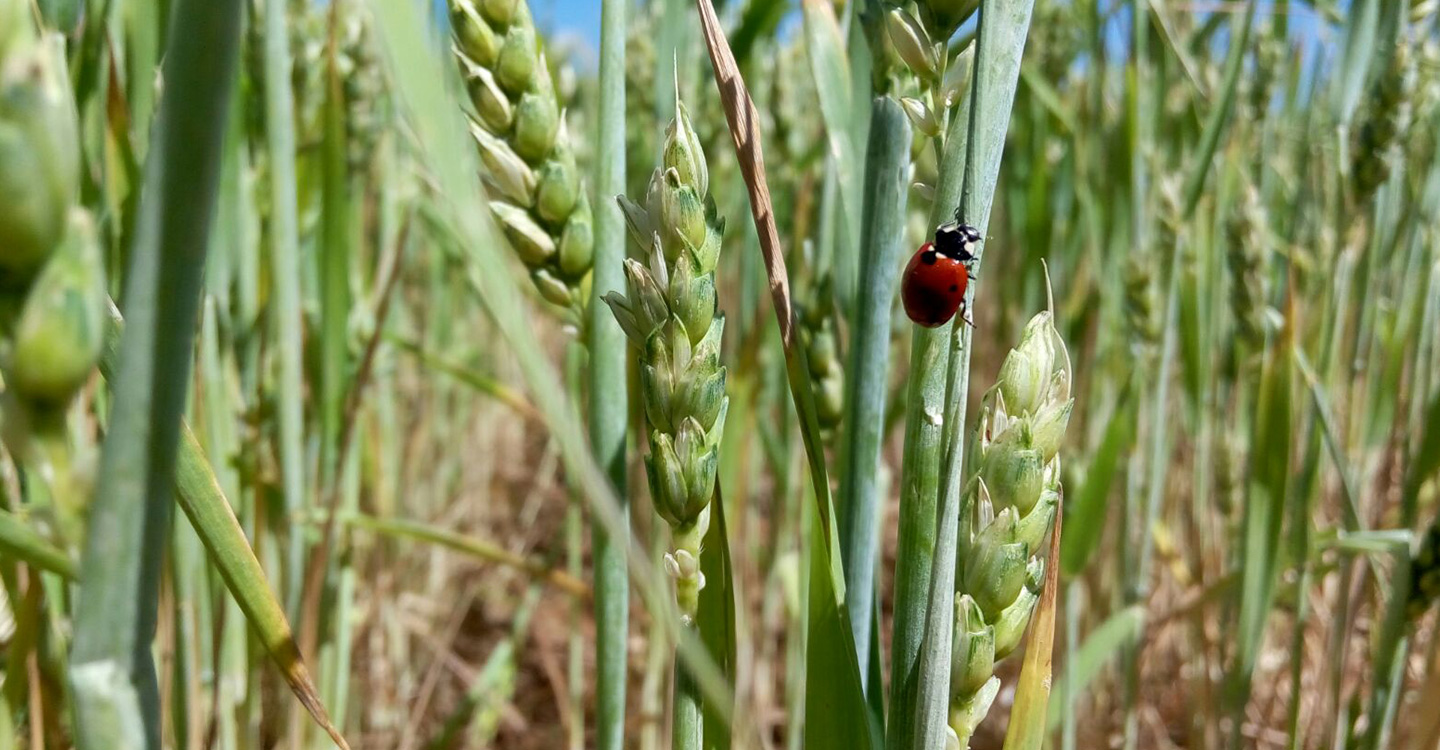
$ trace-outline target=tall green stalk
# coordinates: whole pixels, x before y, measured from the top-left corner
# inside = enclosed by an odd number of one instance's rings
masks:
[[[53,573],[72,580],[77,577],[76,565],[69,555],[46,539],[21,517],[0,509],[0,550],[7,558],[22,561],[38,569]]]
[[[129,327],[121,345],[115,395],[89,527],[75,619],[76,632],[70,671],[77,745],[84,750],[160,747],[159,699],[150,648],[155,628],[163,546],[168,536],[176,455],[192,357],[192,340],[219,176],[221,148],[237,57],[241,3],[237,0],[179,0],[172,16],[173,28],[184,31],[170,35],[164,70],[166,86],[157,117],[126,288]]]
[[[947,434],[958,434],[964,417],[947,408],[947,391],[952,391],[953,349],[946,342],[958,324],[953,321],[936,328],[914,327],[913,332],[902,473],[899,542],[895,574],[895,614],[893,622],[891,684],[886,746],[894,750],[917,747],[915,733],[921,729],[921,681],[940,674],[934,655],[925,657],[933,663],[922,668],[922,654],[934,581],[937,546],[941,538],[939,502],[942,496],[942,455]],[[965,66],[967,58],[950,61],[945,55],[936,60],[931,34],[953,29],[930,28],[908,15],[894,10],[886,17],[886,31],[902,60],[928,84],[929,103],[920,103],[921,119],[930,127],[939,163],[929,227],[953,220],[954,208],[961,203],[967,163],[974,161],[969,144],[976,124],[972,113],[978,89],[956,112],[949,111],[955,102],[945,91],[946,65]],[[1000,127],[1001,143],[1009,110],[1009,97],[1004,100],[1005,118]],[[949,545],[954,545],[955,528],[943,531]],[[942,703],[936,719],[942,732],[945,716]],[[934,701],[933,687],[925,689],[924,700]],[[977,50],[976,73],[984,67]],[[946,424],[952,416],[961,422]],[[942,587],[953,592],[953,583]]]
[[[955,623],[953,614],[960,515],[961,469],[964,459],[963,431],[968,393],[972,327],[952,322],[941,426],[945,427],[943,446],[944,461],[937,491],[937,524],[929,601],[925,611],[924,647],[919,662],[912,748],[932,748],[943,744],[948,721],[947,705],[950,697],[951,638]],[[980,11],[971,94],[959,215],[961,220],[976,227],[983,237],[987,229],[1034,0],[989,3]],[[978,273],[984,244],[976,250],[972,270]],[[975,286],[971,285],[966,292],[966,308],[974,305]],[[947,143],[946,150],[957,149],[961,143]],[[937,209],[950,206],[937,200]]]
[[[271,312],[279,368],[277,389],[281,483],[284,506],[288,514],[299,514],[306,506],[303,404],[304,387],[301,294],[301,276],[295,160],[294,102],[292,93],[290,43],[286,17],[287,0],[264,0],[264,59],[265,133],[270,176],[271,207],[269,233],[270,255],[275,308]],[[298,612],[304,563],[304,538],[296,532],[289,539],[284,595],[292,620]]]
[[[601,22],[599,129],[596,146],[596,190],[600,198],[595,220],[595,249],[587,334],[590,353],[589,434],[597,463],[605,470],[619,502],[621,520],[628,526],[627,478],[625,455],[628,410],[625,333],[600,301],[605,295],[624,288],[623,267],[625,232],[619,208],[607,198],[624,193],[626,176],[625,111],[626,102],[625,56],[627,0],[604,0]],[[593,546],[596,636],[596,747],[600,750],[619,750],[624,746],[629,596],[626,553],[628,540],[613,544],[603,525],[593,526]]]
[[[852,342],[848,365],[839,475],[840,534],[846,579],[847,605],[863,685],[868,674],[876,585],[881,498],[878,477],[888,384],[891,313],[902,256],[911,131],[901,107],[892,99],[880,96],[872,102],[859,275],[868,282],[860,287],[850,318]]]
[[[886,746],[892,750],[913,747],[921,649],[924,638],[938,522],[938,501],[946,374],[951,353],[944,341],[954,323],[935,328],[914,327],[912,340],[908,384],[904,451],[901,474],[899,536],[895,574],[895,609],[892,631],[891,677]],[[951,208],[960,199],[967,117],[953,116],[948,130],[930,220],[935,226],[950,219]]]
[[[655,510],[670,525],[672,551],[664,555],[664,568],[673,582],[683,641],[699,634],[697,618],[701,591],[707,584],[699,556],[711,522],[720,442],[728,409],[725,367],[719,363],[724,317],[718,314],[715,277],[725,223],[709,194],[709,171],[701,145],[677,92],[675,117],[666,133],[661,167],[654,170],[644,206],[617,195],[641,259],[625,260],[626,292],[612,291],[604,298],[632,346],[639,350],[640,377],[650,451],[644,460]],[[700,750],[704,726],[700,688],[688,664],[676,659],[672,721],[673,750]]]

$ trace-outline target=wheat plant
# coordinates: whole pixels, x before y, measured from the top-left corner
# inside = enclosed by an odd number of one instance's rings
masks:
[[[1435,2],[1288,0],[1195,4],[1045,0],[557,0],[124,2],[0,0],[0,750],[354,748],[914,749],[1148,747],[1435,748],[1440,738],[1440,653],[1434,602],[1440,594],[1440,13]],[[936,328],[913,324],[901,303],[908,261],[950,221],[976,228],[961,314]]]

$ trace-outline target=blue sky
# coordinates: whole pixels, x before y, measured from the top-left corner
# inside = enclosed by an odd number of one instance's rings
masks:
[[[553,36],[569,37],[569,41],[579,41],[591,51],[583,57],[593,60],[593,50],[598,47],[601,0],[530,0],[532,11],[540,27]],[[1320,38],[1324,25],[1307,4],[1291,2],[1290,31],[1292,38],[1304,40],[1307,53]],[[1258,12],[1262,18],[1273,11],[1274,0],[1261,0]],[[1220,5],[1212,0],[1206,0],[1193,5],[1203,7]],[[1347,0],[1341,3],[1342,8],[1349,6]],[[1335,39],[1324,40],[1334,43]],[[1087,0],[1073,0],[1081,3]]]
[[[601,0],[531,0],[532,13],[540,27],[549,30],[553,33],[573,33],[588,42],[593,48],[598,46]]]
[[[533,0],[532,7],[536,15],[545,22],[551,22],[564,26],[587,30],[597,36],[600,20],[600,2],[596,0]]]

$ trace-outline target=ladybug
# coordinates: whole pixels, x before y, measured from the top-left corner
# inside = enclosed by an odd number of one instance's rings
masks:
[[[963,306],[967,284],[972,277],[970,265],[975,259],[972,249],[983,239],[976,228],[960,222],[957,210],[956,221],[944,224],[937,228],[933,242],[924,243],[912,257],[906,268],[902,279],[901,296],[906,313],[914,323],[927,327],[938,327],[949,321]],[[967,314],[962,313],[962,320],[973,327],[973,322]]]

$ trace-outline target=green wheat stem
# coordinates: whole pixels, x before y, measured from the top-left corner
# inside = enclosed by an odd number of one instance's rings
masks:
[[[694,677],[682,660],[677,658],[675,662],[672,704],[672,750],[700,750],[704,745],[702,698],[700,688]],[[692,637],[698,641],[698,629],[691,625],[685,625],[680,638]]]
[[[938,517],[938,497],[945,388],[950,352],[944,340],[954,322],[935,328],[913,327],[910,361],[912,373],[907,381],[905,437],[901,476],[899,537],[894,577],[895,610],[892,628],[891,682],[885,747],[895,750],[912,747],[920,661],[931,582]],[[958,205],[961,193],[969,109],[963,108],[950,119],[930,220],[935,226],[950,219],[948,206]]]
[[[930,748],[942,745],[949,722],[950,664],[960,511],[961,471],[964,461],[964,430],[973,328],[956,322],[952,324],[949,361],[945,381],[943,425],[949,427],[942,441],[943,462],[937,500],[938,516],[931,587],[926,611],[925,642],[920,659],[914,748]],[[989,220],[1034,0],[988,3],[980,12],[968,120],[969,130],[964,143],[966,155],[959,206],[961,220],[976,227],[984,237]],[[966,291],[966,308],[974,306],[975,289],[973,284]],[[984,243],[975,252],[974,271],[979,272]],[[936,207],[949,207],[937,200]]]
[[[849,320],[852,339],[848,362],[839,476],[840,535],[846,577],[847,605],[863,682],[867,675],[872,637],[872,610],[875,601],[881,495],[878,477],[889,369],[891,311],[902,258],[910,140],[910,125],[899,105],[888,97],[877,97],[872,103],[859,274],[868,281],[861,285]]]
[[[286,19],[287,0],[264,0],[264,78],[267,156],[270,171],[271,221],[269,229],[270,256],[275,307],[271,312],[279,372],[277,391],[282,495],[286,510],[292,515],[304,510],[306,506],[303,397],[304,391],[301,292],[301,273],[295,161],[294,101],[292,96],[290,42]],[[294,617],[299,610],[304,557],[304,538],[297,534],[289,537],[285,583],[286,610]]]
[[[894,583],[895,604],[892,625],[891,676],[885,746],[891,750],[906,750],[914,746],[922,654],[938,524],[938,495],[944,414],[945,378],[951,353],[944,341],[954,322],[935,328],[913,327],[905,409],[906,414],[900,485],[900,513]],[[971,102],[966,100],[955,114],[940,106],[936,114],[947,123],[942,134],[930,138],[938,160],[938,178],[928,223],[933,226],[951,220],[951,207],[959,204],[962,188]],[[939,95],[931,91],[932,107],[940,103]]]
[[[606,306],[599,302],[606,294],[624,289],[623,261],[626,234],[619,209],[609,197],[623,193],[626,179],[625,117],[626,96],[625,75],[626,0],[604,0],[601,20],[600,103],[595,184],[598,199],[595,219],[595,251],[588,325],[589,371],[589,434],[596,461],[603,468],[615,492],[620,519],[628,529],[627,476],[625,458],[628,406],[627,399],[625,335]],[[603,524],[593,528],[593,544],[596,635],[596,747],[600,750],[619,750],[623,747],[627,680],[629,584],[626,568],[626,543],[612,543]]]
[[[1257,1],[1248,0],[1243,18],[1238,23],[1238,34],[1231,42],[1220,93],[1222,98],[1218,106],[1212,107],[1205,123],[1198,152],[1194,155],[1191,169],[1186,179],[1183,194],[1182,212],[1187,218],[1193,215],[1203,193],[1207,175],[1211,170],[1211,162],[1234,107],[1235,89],[1240,77],[1253,26]]]
[[[577,750],[582,747],[585,730],[584,696],[586,689],[583,667],[584,636],[580,627],[585,602],[576,600],[568,603],[566,614],[569,631],[566,638],[567,664],[567,687],[562,717],[566,726],[568,747]],[[578,579],[583,578],[583,541],[584,523],[583,504],[576,486],[569,483],[563,525],[564,568],[569,575]],[[583,404],[584,382],[584,371],[587,355],[585,347],[580,341],[570,340],[565,348],[563,367],[567,391],[575,404]]]
[[[20,516],[0,509],[0,550],[7,558],[22,561],[35,567],[73,580],[77,578],[77,566],[67,553],[46,539]]]
[[[84,750],[158,748],[160,744],[159,694],[150,648],[155,631],[163,546],[168,537],[176,456],[192,358],[192,343],[211,220],[219,179],[221,146],[237,58],[240,2],[180,0],[173,12],[174,27],[186,30],[170,36],[164,69],[166,90],[157,115],[126,288],[130,326],[121,343],[115,393],[89,525],[75,615],[75,638],[69,674],[73,695],[77,745]]]

